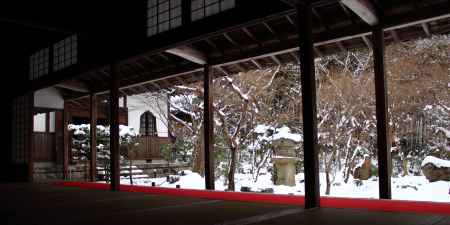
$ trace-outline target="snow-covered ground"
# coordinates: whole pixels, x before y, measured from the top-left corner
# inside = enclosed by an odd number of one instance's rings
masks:
[[[392,193],[393,199],[410,200],[426,201],[445,202],[450,203],[450,182],[442,181],[434,182],[430,183],[424,176],[407,176],[405,177],[392,178]],[[240,191],[242,186],[251,187],[252,191],[260,191],[267,188],[272,188],[275,194],[285,194],[304,195],[304,191],[303,174],[296,174],[296,187],[280,185],[273,185],[270,174],[260,175],[257,182],[253,182],[251,174],[236,174],[236,191]],[[359,186],[351,177],[346,184],[339,176],[336,176],[331,188],[331,192],[330,196],[341,197],[368,198],[378,198],[378,181],[377,176],[363,182]],[[152,182],[156,182],[156,186],[175,188],[177,184],[186,189],[205,189],[204,180],[199,174],[186,171],[186,175],[180,177],[178,182],[171,184],[166,182],[166,178],[142,179],[134,180],[134,185],[139,185],[150,186]],[[325,173],[320,173],[321,195],[325,197]],[[224,178],[216,180],[215,184],[216,190],[224,190],[227,188],[224,184]],[[129,184],[129,179],[122,179],[120,183]]]

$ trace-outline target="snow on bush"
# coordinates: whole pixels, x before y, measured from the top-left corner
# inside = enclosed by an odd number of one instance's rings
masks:
[[[72,138],[72,156],[74,160],[88,160],[90,156],[89,157],[90,147],[90,124],[82,124],[78,125],[72,124],[68,124],[68,130],[73,133]],[[110,130],[109,126],[97,125],[96,129],[97,133],[97,158],[101,160],[109,160],[109,142]],[[128,144],[132,143],[137,134],[133,128],[123,125],[119,125],[120,145]]]

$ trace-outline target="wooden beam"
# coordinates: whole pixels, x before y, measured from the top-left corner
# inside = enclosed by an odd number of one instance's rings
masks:
[[[391,155],[389,139],[388,113],[387,109],[388,105],[387,89],[385,71],[384,46],[384,37],[382,28],[377,26],[373,29],[372,33],[374,47],[373,48],[374,62],[375,84],[376,105],[377,131],[377,146],[379,182],[379,197],[382,199],[391,199],[391,176],[390,171],[391,159]]]
[[[346,50],[342,43],[343,42],[338,41],[337,43],[336,41],[336,44],[341,52],[346,52]]]
[[[395,30],[391,30],[389,31],[395,43],[399,43],[400,41],[399,37],[398,36],[398,35]]]
[[[125,43],[120,43],[126,47],[117,58],[126,59],[145,54],[155,54],[177,46],[189,45],[209,37],[216,36],[221,33],[240,28],[259,24],[263,21],[267,21],[279,18],[280,16],[291,15],[295,13],[295,9],[288,7],[284,4],[279,5],[275,7],[270,4],[261,4],[262,10],[254,10],[254,2],[243,1],[244,7],[237,7],[235,11],[229,13],[225,12],[218,16],[204,22],[200,21],[195,21],[201,23],[190,26],[181,27],[177,30],[173,30],[156,35],[154,37],[142,39],[142,41],[127,41],[134,39],[127,38]],[[36,90],[57,84],[62,81],[73,78],[89,71],[108,65],[109,61],[107,56],[107,51],[103,51],[106,53],[94,54],[95,58],[86,59],[88,63],[79,63],[62,70],[54,71],[40,78],[26,83],[12,93],[15,96],[22,95],[28,91]],[[450,17],[448,10],[450,2],[447,1],[422,7],[417,10],[412,10],[405,12],[389,12],[384,19],[383,25],[388,29],[393,29]],[[347,32],[336,32],[340,35],[335,35],[336,31],[332,31],[333,34],[316,34],[323,40],[331,40],[337,38],[344,38],[348,39],[358,34],[370,33],[370,27],[363,28],[356,24],[352,24],[351,28],[347,26],[339,29],[347,30]],[[83,43],[87,46],[95,46],[100,43]],[[200,26],[198,25],[217,24],[217,26]],[[88,55],[89,51],[84,54]]]
[[[278,34],[266,23],[268,22],[263,21],[262,23],[271,34],[278,37]]]
[[[376,9],[369,0],[341,0],[342,4],[346,6],[362,19],[363,21],[372,26],[379,24],[379,20],[376,13]]]
[[[225,38],[226,39],[233,45],[238,48],[241,49],[241,46],[226,33],[223,34],[223,35]]]
[[[340,1],[339,0],[339,4],[341,8],[344,12],[346,14],[347,18],[351,20],[352,24],[355,24],[355,20],[351,14],[346,6]]]
[[[223,49],[219,48],[211,39],[208,38],[203,41],[205,42],[210,46],[215,49],[215,51],[219,52],[222,55],[224,55],[224,53]]]
[[[255,37],[245,26],[243,29],[242,27],[243,32],[254,42],[260,47],[262,47],[262,43],[258,40]]]
[[[71,141],[68,126],[70,122],[69,103],[70,102],[65,101],[64,103],[63,116],[64,123],[63,124],[63,146],[64,144],[63,153],[63,179],[67,180],[68,179],[69,179],[68,175],[69,157],[69,153],[70,143]]]
[[[120,167],[119,142],[119,88],[119,63],[112,63],[110,71],[111,76],[110,85],[110,100],[109,104],[110,108],[110,166],[111,174],[110,172],[111,180],[111,191],[120,191]]]
[[[42,30],[40,31],[51,32],[60,35],[72,35],[75,33],[79,33],[78,31],[66,29],[68,28],[64,26],[54,26],[47,23],[40,23],[34,20],[30,20],[19,18],[14,18],[2,15],[0,18],[0,22],[8,24],[21,26],[25,28],[31,29]]]
[[[281,66],[282,64],[280,60],[275,56],[277,55],[273,55],[269,57],[276,63],[276,64]]]
[[[295,57],[295,61],[297,64],[301,62],[300,61],[298,54],[299,53],[291,52],[288,54],[291,55],[294,59]],[[316,49],[313,50],[316,52]]]
[[[84,83],[74,80],[69,80],[55,85],[55,87],[57,87],[67,89],[72,91],[85,93],[89,93],[90,90],[89,89]]]
[[[312,12],[313,14],[319,22],[320,26],[325,28],[326,31],[330,31],[331,29],[327,23],[326,24],[322,17],[318,12],[316,9],[312,8]]]
[[[180,46],[182,47],[173,48],[165,51],[168,53],[175,55],[192,62],[198,64],[202,65],[206,64],[206,56],[201,52],[191,47],[185,46]]]
[[[91,151],[90,158],[90,179],[91,183],[96,181],[97,164],[96,166],[97,154],[97,134],[96,130],[97,122],[97,99],[95,94],[91,94],[90,97],[90,147]]]
[[[259,69],[263,69],[263,67],[255,60],[249,60]]]
[[[223,68],[220,66],[215,67],[226,76],[230,76],[231,74]]]
[[[361,36],[361,37],[366,45],[369,49],[372,48],[372,42],[365,36]]]
[[[318,47],[314,47],[314,52],[316,56],[321,57],[322,57],[322,54]]]
[[[304,4],[297,5],[297,15],[302,15],[297,17],[299,42],[300,54],[301,85],[302,97],[303,122],[304,146],[304,162],[305,184],[305,209],[320,207],[319,162],[318,158],[319,150],[318,146],[317,129],[316,98],[315,75],[314,54],[314,50],[312,30],[312,5],[309,1]]]
[[[421,23],[422,28],[426,34],[427,37],[430,37],[431,35],[431,33],[428,25],[426,24],[428,23]]]
[[[211,190],[215,190],[214,179],[214,128],[213,126],[214,122],[213,99],[213,95],[211,90],[213,85],[213,69],[210,65],[205,65],[204,68],[204,118],[203,122],[204,134],[204,144],[205,178],[205,185],[206,189]]]

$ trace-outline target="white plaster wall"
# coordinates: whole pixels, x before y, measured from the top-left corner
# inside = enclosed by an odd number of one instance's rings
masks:
[[[34,93],[34,106],[37,107],[47,108],[58,109],[63,109],[64,107],[64,99],[56,88],[51,87],[49,88],[41,89],[35,92]]]
[[[128,116],[128,125],[134,128],[136,132],[139,132],[140,124],[140,117],[144,112],[149,111],[156,117],[156,123],[158,135],[160,137],[168,137],[167,118],[167,98],[164,96],[159,96],[142,94],[142,95],[127,96]]]

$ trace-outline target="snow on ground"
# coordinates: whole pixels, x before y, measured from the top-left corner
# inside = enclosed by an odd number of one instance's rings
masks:
[[[450,203],[450,182],[442,181],[434,182],[430,183],[424,176],[407,176],[403,177],[392,178],[392,193],[393,199],[444,202]],[[304,175],[300,173],[296,175],[296,186],[293,187],[281,185],[273,185],[271,178],[271,174],[264,174],[260,175],[257,182],[253,182],[251,174],[235,174],[236,191],[240,191],[242,186],[251,187],[252,191],[260,191],[267,188],[272,188],[275,194],[283,194],[304,195]],[[351,177],[346,184],[342,179],[337,175],[331,187],[331,192],[330,196],[339,197],[366,198],[378,199],[378,178],[374,177],[368,180],[364,181],[359,185]],[[205,189],[204,180],[199,174],[189,171],[185,171],[186,175],[180,176],[180,180],[172,184],[166,182],[166,178],[155,178],[134,180],[135,185],[151,186],[151,182],[155,182],[157,186],[174,188],[178,185],[185,189]],[[226,190],[227,186],[224,183],[224,178],[222,177],[215,181],[216,190]],[[325,197],[325,173],[320,173],[321,195]],[[129,179],[121,179],[122,184],[129,184]]]

